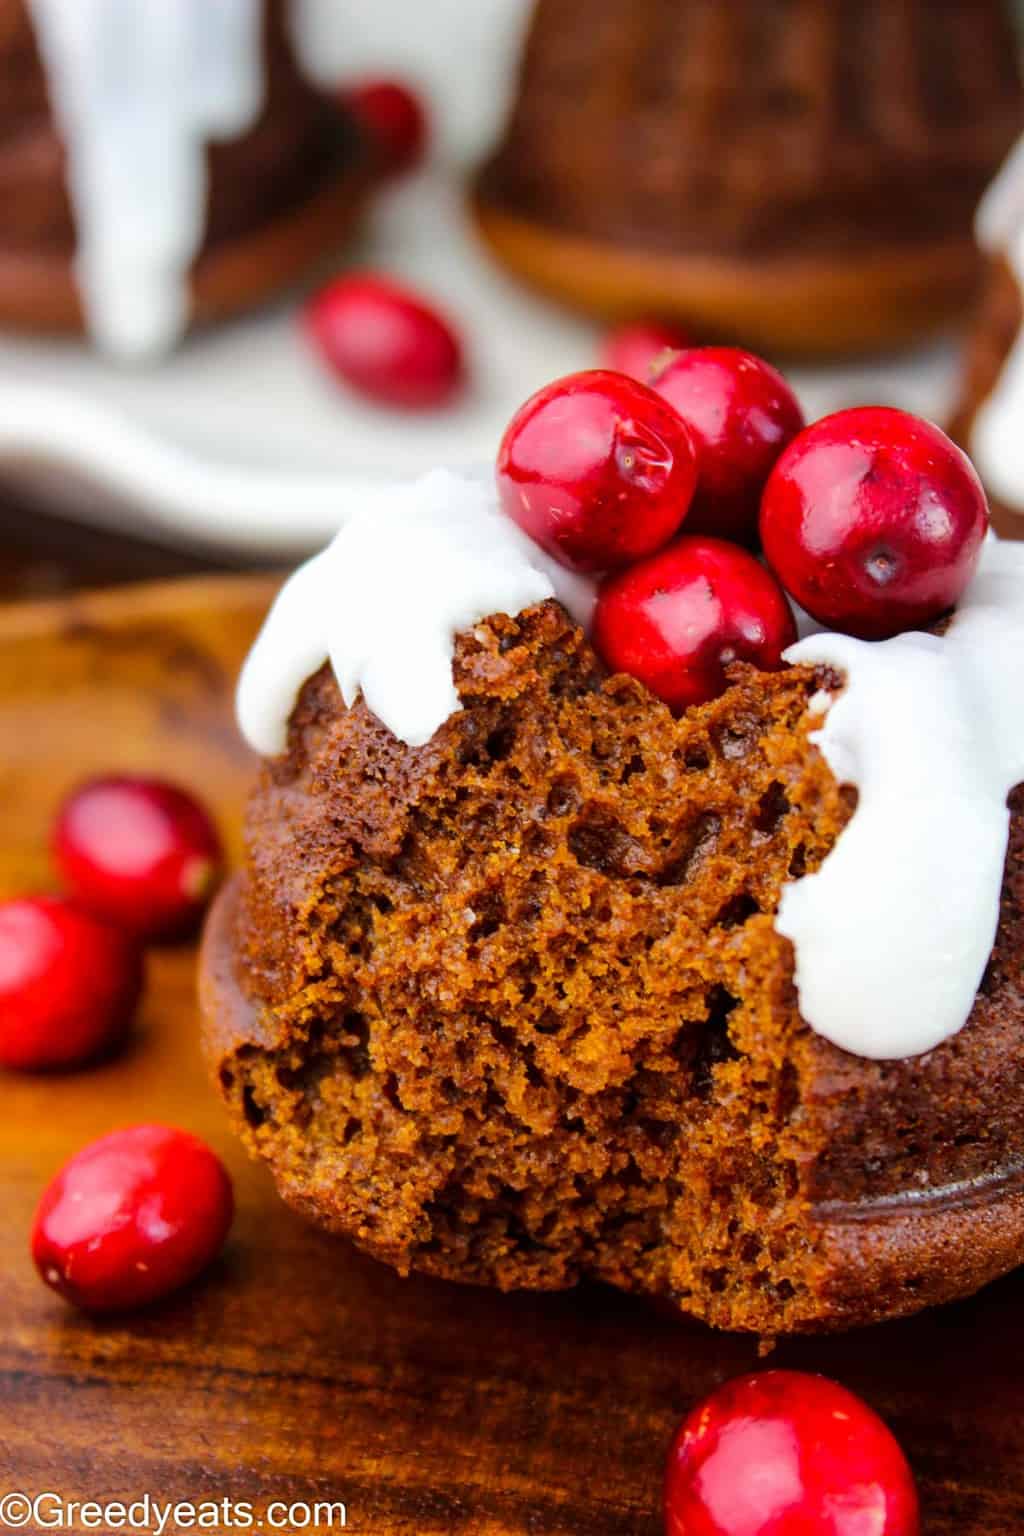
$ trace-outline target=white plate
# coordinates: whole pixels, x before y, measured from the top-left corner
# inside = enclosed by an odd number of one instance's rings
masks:
[[[410,416],[371,408],[339,390],[320,370],[300,336],[294,301],[191,341],[165,363],[144,372],[113,367],[77,344],[0,340],[0,464],[6,477],[82,519],[132,526],[167,541],[247,552],[293,554],[320,544],[334,531],[349,504],[389,479],[413,475],[437,464],[461,466],[490,460],[511,412],[533,389],[564,372],[594,364],[599,337],[596,329],[534,299],[502,275],[481,252],[465,219],[458,177],[433,170],[395,188],[378,204],[363,246],[346,258],[400,273],[440,300],[457,319],[469,345],[474,382],[462,405],[440,413]],[[956,370],[956,348],[951,343],[897,360],[826,370],[797,370],[792,376],[811,417],[848,404],[872,401],[901,405],[942,421],[951,406]]]

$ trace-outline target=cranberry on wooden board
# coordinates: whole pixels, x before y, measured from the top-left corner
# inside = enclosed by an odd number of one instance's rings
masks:
[[[749,543],[756,541],[761,496],[770,473],[783,450],[804,426],[803,411],[790,386],[778,371],[759,357],[736,348],[708,347],[685,350],[669,358],[651,381],[653,388],[673,405],[690,427],[698,448],[701,472],[686,530]]]
[[[351,84],[341,91],[341,100],[362,126],[379,151],[386,171],[397,174],[413,169],[423,158],[429,137],[429,117],[421,96],[406,83],[395,79],[369,79]]]
[[[53,832],[54,857],[59,873],[82,907],[146,939],[185,935],[197,926],[222,871],[223,854],[219,836],[209,815],[190,793],[163,780],[112,775],[90,781],[73,792],[61,806]]]
[[[464,383],[466,370],[461,339],[448,319],[409,288],[383,275],[364,273],[339,277],[326,285],[308,301],[304,311],[304,326],[322,360],[334,375],[357,392],[378,403],[406,409],[432,409],[450,403]]]
[[[799,435],[780,458],[765,488],[760,523],[765,555],[787,590],[815,619],[831,628],[866,639],[881,639],[930,625],[959,600],[975,572],[989,521],[986,494],[968,458],[934,425],[894,408],[873,407],[843,411],[821,420]]]
[[[918,1500],[913,1477],[899,1444],[879,1417],[860,1398],[821,1376],[779,1370],[759,1373],[728,1382],[692,1409],[676,1435],[668,1457],[664,1497],[666,1536],[869,1536],[920,1536]]]
[[[55,897],[27,897],[0,903],[0,1066],[26,1070],[48,1070],[75,1067],[113,1050],[124,1038],[133,1017],[142,988],[143,964],[137,945],[124,933]]]
[[[781,667],[782,651],[796,640],[796,626],[787,599],[773,576],[747,551],[721,540],[686,535],[661,552],[605,580],[599,591],[593,621],[593,643],[607,667],[636,677],[676,712],[713,698],[727,687],[725,668],[734,661],[747,661],[767,671]]]
[[[605,336],[601,350],[601,367],[622,372],[644,383],[651,383],[652,375],[667,364],[673,352],[687,348],[692,344],[691,338],[682,328],[658,321],[637,321],[624,323],[610,330]]]
[[[565,566],[581,571],[598,571],[625,564],[660,548],[674,535],[687,515],[697,478],[696,454],[690,433],[676,413],[645,385],[611,370],[588,370],[556,381],[535,394],[519,410],[507,429],[499,450],[496,479],[504,511],[549,554]]]
[[[233,1219],[233,1197],[230,1177],[212,1150],[192,1134],[159,1124],[145,1124],[113,1132],[86,1146],[67,1162],[44,1191],[35,1216],[31,1243],[33,1260],[43,1280],[67,1300],[86,1311],[103,1312],[142,1306],[166,1295],[193,1280],[220,1252]]]

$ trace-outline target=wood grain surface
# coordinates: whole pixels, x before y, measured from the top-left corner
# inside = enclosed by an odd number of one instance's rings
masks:
[[[756,1345],[657,1314],[643,1304],[597,1288],[553,1297],[503,1296],[395,1274],[304,1226],[277,1201],[267,1177],[235,1148],[199,1060],[192,951],[155,952],[136,1037],[118,1061],[62,1079],[0,1076],[0,1489],[97,1499],[345,1501],[350,1530],[369,1533],[578,1536],[658,1536],[661,1460],[676,1422],[698,1394],[756,1363]],[[113,768],[159,770],[194,786],[211,802],[237,857],[238,819],[251,764],[231,725],[232,680],[272,589],[261,577],[191,581],[0,610],[0,896],[48,885],[46,833],[57,798],[82,775]],[[1001,1536],[1024,1529],[1024,1275],[1012,1276],[971,1302],[873,1332],[780,1346],[774,1363],[826,1371],[865,1396],[893,1425],[921,1478],[928,1536]],[[203,1133],[226,1159],[236,1179],[239,1215],[224,1259],[194,1287],[143,1314],[99,1322],[74,1314],[38,1282],[26,1242],[34,1204],[46,1179],[78,1145],[114,1126],[155,1117]]]

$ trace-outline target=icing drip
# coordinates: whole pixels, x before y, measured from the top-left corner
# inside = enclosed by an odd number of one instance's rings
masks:
[[[1000,501],[1024,514],[1024,331],[1021,331],[990,397],[979,407],[972,430],[970,449],[988,488]],[[989,254],[1006,257],[1024,289],[1024,139],[1018,145],[980,204],[976,225],[979,243]]]
[[[76,275],[90,331],[101,348],[134,360],[161,353],[178,340],[189,319],[188,273],[204,237],[207,199],[206,142],[243,134],[258,118],[263,97],[262,6],[259,0],[29,0],[54,106],[67,149],[69,185],[78,234]]]
[[[790,648],[786,660],[833,667],[845,677],[845,686],[828,708],[823,728],[814,737],[839,781],[857,786],[860,796],[854,816],[819,871],[784,889],[775,928],[794,943],[801,1013],[815,1030],[849,1052],[882,1060],[923,1054],[963,1028],[995,942],[1009,827],[1008,795],[1024,776],[1024,546],[988,539],[975,580],[944,638],[912,633],[874,644],[830,633],[813,636]]]
[[[558,567],[499,510],[491,473],[475,478],[438,470],[411,484],[399,486],[373,507],[350,516],[330,546],[294,574],[281,591],[242,672],[238,693],[238,716],[243,733],[258,752],[269,757],[285,749],[288,719],[304,681],[330,658],[347,706],[362,694],[371,710],[400,738],[413,747],[424,744],[460,705],[451,673],[454,635],[496,612],[513,614],[556,595],[583,625],[589,622],[594,585]]]

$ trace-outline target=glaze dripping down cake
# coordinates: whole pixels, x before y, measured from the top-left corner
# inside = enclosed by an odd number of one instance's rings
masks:
[[[715,0],[593,0],[583,26],[575,0],[539,0],[527,46],[516,101],[504,139],[479,178],[474,205],[483,236],[501,260],[530,282],[573,305],[605,315],[678,315],[700,332],[772,350],[817,354],[863,351],[912,339],[961,313],[979,274],[970,228],[977,199],[1024,124],[1017,44],[1006,0],[909,0],[880,4],[857,0],[739,0],[724,6]]]
[[[206,1050],[236,1128],[296,1210],[397,1268],[501,1287],[562,1288],[590,1276],[658,1297],[719,1327],[773,1334],[867,1323],[968,1293],[1015,1264],[1024,1250],[1024,1060],[1017,1045],[1024,1018],[1024,796],[1015,791],[1001,902],[993,903],[994,946],[967,1020],[933,1028],[922,957],[921,909],[954,895],[930,889],[911,915],[915,875],[879,856],[865,919],[890,928],[892,911],[907,903],[906,932],[890,932],[888,995],[870,990],[882,972],[850,951],[849,965],[876,974],[846,989],[879,1016],[804,1016],[818,954],[791,913],[801,973],[778,914],[842,846],[865,853],[878,805],[877,761],[853,772],[865,799],[830,767],[844,687],[851,697],[883,649],[836,636],[804,641],[782,672],[734,665],[724,694],[676,718],[634,678],[608,675],[584,635],[588,593],[494,523],[494,548],[443,520],[432,558],[429,530],[435,506],[480,495],[434,477],[394,527],[358,517],[283,593],[241,682],[240,721],[267,759],[248,808],[245,869],[220,900],[206,937],[203,976]],[[995,553],[951,632],[993,643],[997,622],[1020,647],[1022,560]],[[410,610],[400,639],[374,624],[373,550],[407,548],[388,589]],[[947,639],[909,636],[888,643],[893,673],[944,658]],[[447,558],[459,574],[447,611],[432,577]],[[920,995],[920,1018],[902,1003]]]
[[[372,158],[343,107],[311,84],[298,59],[299,20],[314,9],[310,0],[197,0],[76,0],[0,0],[0,325],[32,332],[89,330],[99,346],[129,358],[155,355],[173,345],[190,321],[214,319],[260,302],[294,279],[353,226],[372,180]]]

